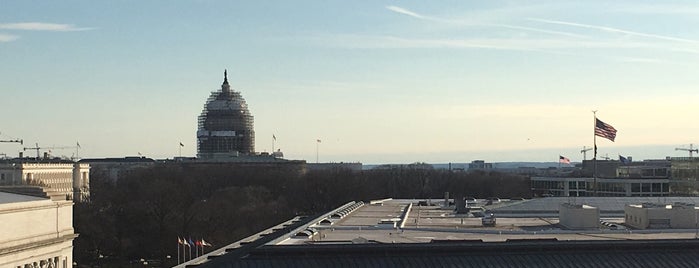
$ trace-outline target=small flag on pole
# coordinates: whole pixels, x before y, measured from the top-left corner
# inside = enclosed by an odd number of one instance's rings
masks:
[[[626,157],[619,155],[619,161],[623,164],[625,165],[630,163],[630,161]]]
[[[317,143],[321,143],[321,140],[319,139],[317,139]]]
[[[202,238],[201,241],[201,245],[203,246],[205,246],[209,247],[213,245],[207,242]]]
[[[79,142],[76,142],[76,144],[77,148],[81,148],[81,146]]]
[[[605,138],[613,142],[614,142],[616,136],[617,130],[613,127],[611,125],[607,124],[602,121],[598,119],[596,119],[595,130],[595,135],[598,136]]]
[[[273,140],[276,141],[276,137],[273,133]]]
[[[179,143],[180,147],[184,147],[184,144],[181,142]]]
[[[559,163],[569,164],[571,163],[569,158],[562,156],[559,155]]]

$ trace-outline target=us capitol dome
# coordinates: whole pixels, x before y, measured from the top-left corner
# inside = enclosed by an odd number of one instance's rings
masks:
[[[246,102],[239,92],[232,91],[227,79],[227,71],[224,71],[224,81],[220,90],[212,92],[206,103],[202,112],[198,119],[197,143],[197,157],[203,159],[226,158],[248,155],[254,155],[254,145],[255,141],[254,126],[254,121],[253,117],[250,113]]]

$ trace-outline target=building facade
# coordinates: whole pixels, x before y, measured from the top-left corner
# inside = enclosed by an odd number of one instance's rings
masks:
[[[230,86],[227,79],[227,72],[224,71],[224,81],[220,90],[211,93],[198,120],[198,126],[197,137],[198,141],[197,148],[197,157],[205,159],[236,157],[242,155],[250,155],[255,153],[254,146],[255,141],[254,134],[254,121],[253,117],[250,113],[246,102],[239,92],[233,91]]]
[[[694,204],[684,203],[665,204],[647,203],[642,204],[632,204],[626,205],[624,209],[625,215],[625,225],[638,229],[691,229],[699,227],[697,221],[698,211]]]
[[[64,196],[63,200],[74,200],[78,202],[89,200],[90,190],[89,184],[90,180],[90,164],[78,163],[72,161],[56,159],[29,159],[19,158],[5,161],[0,163],[0,186],[20,186],[24,185],[41,186],[48,193],[52,195],[57,195]]]
[[[73,247],[72,242],[76,236],[72,224],[72,201],[53,201],[49,199],[9,193],[0,192],[0,222],[2,226],[0,230],[0,267],[17,268],[37,268],[41,267],[62,268],[73,267],[72,253]]]
[[[531,180],[532,191],[534,195],[541,196],[557,196],[561,197],[572,196],[670,196],[670,179],[666,178],[662,179],[631,179],[617,178],[613,179],[597,178],[588,178],[540,177],[532,177]],[[597,186],[595,190],[595,182]]]
[[[670,159],[671,165],[672,189],[674,194],[681,195],[690,195],[694,196],[699,195],[699,157],[675,157]]]
[[[79,163],[84,164],[88,164],[90,168],[90,174],[95,178],[99,178],[114,183],[124,176],[126,176],[133,171],[150,168],[154,166],[156,162],[153,159],[140,156],[138,157],[110,158],[103,158],[81,159]]]

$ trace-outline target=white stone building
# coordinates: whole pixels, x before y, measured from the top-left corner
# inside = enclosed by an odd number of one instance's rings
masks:
[[[41,186],[48,195],[53,196],[60,196],[66,198],[63,200],[74,200],[78,202],[89,200],[90,165],[83,163],[76,163],[71,161],[61,160],[33,160],[15,159],[0,163],[0,186],[17,186],[26,185]]]
[[[72,221],[72,201],[54,201],[44,198],[0,192],[0,242],[0,267],[17,268],[65,268],[72,267],[72,261],[73,239],[78,236],[74,233]]]

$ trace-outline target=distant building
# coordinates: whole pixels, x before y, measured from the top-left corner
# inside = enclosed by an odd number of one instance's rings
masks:
[[[90,165],[61,159],[44,159],[18,158],[0,162],[0,186],[18,186],[29,185],[42,187],[49,196],[62,196],[62,200],[74,200],[78,202],[89,200],[90,190],[89,184],[90,178]]]
[[[72,241],[77,237],[72,226],[72,201],[53,201],[49,199],[9,193],[0,192],[0,221],[1,225],[0,232],[0,267],[24,268],[31,267],[43,267],[64,268],[73,267],[72,252],[73,248]]]
[[[224,72],[224,81],[219,91],[212,92],[205,105],[204,109],[198,119],[197,143],[197,157],[205,159],[236,157],[242,155],[250,155],[255,153],[254,146],[255,141],[254,126],[254,120],[248,109],[246,102],[239,92],[233,91],[230,86],[227,79],[227,72]]]
[[[353,171],[358,172],[362,171],[362,163],[357,162],[355,163],[347,163],[342,162],[338,163],[308,163],[306,164],[307,168],[309,171],[320,170],[349,170]]]
[[[480,170],[491,170],[493,167],[492,163],[487,163],[483,160],[474,160],[468,165],[468,169],[469,171]]]
[[[617,167],[616,172],[618,178],[652,179],[664,179],[670,177],[671,165],[670,161],[664,160],[645,160],[641,162],[632,162],[628,164],[621,164]]]
[[[582,165],[583,172],[587,175],[592,177],[594,176],[598,178],[615,178],[617,175],[617,169],[620,164],[618,160],[602,160],[599,159],[595,160],[583,160]]]
[[[78,162],[88,164],[91,166],[91,174],[96,177],[107,179],[112,183],[117,181],[121,177],[135,170],[151,167],[155,164],[155,160],[144,157],[125,157],[123,158],[104,158],[82,159]]]
[[[671,166],[672,190],[674,194],[683,195],[699,195],[699,157],[674,157],[670,159]]]
[[[673,191],[669,160],[647,160],[634,162],[630,161],[623,163],[616,160],[599,160],[595,161],[591,160],[583,160],[582,174],[574,171],[569,174],[579,176],[536,176],[531,178],[532,188],[535,195],[544,196],[669,196]],[[592,177],[596,164],[597,178]],[[597,185],[595,190],[595,181]]]
[[[634,179],[622,178],[604,178],[576,177],[572,178],[564,177],[531,177],[532,192],[536,196],[557,196],[561,197],[572,196],[650,196],[669,196],[670,190],[669,188],[670,180],[667,178]],[[597,182],[597,189],[593,186]]]

